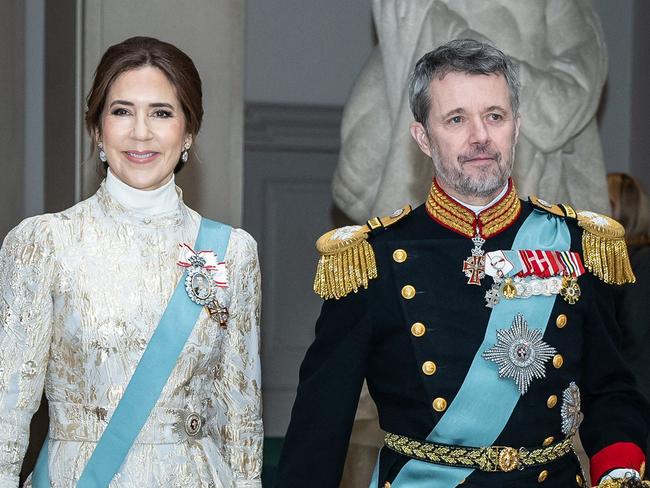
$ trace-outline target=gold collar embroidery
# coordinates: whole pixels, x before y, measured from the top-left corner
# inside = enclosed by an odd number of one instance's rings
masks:
[[[442,191],[434,178],[425,206],[427,212],[432,219],[453,231],[470,238],[474,237],[478,232],[482,238],[487,239],[503,231],[513,224],[520,214],[521,210],[521,204],[512,180],[508,180],[508,189],[502,198],[493,205],[485,209],[477,216],[473,211],[462,205]]]

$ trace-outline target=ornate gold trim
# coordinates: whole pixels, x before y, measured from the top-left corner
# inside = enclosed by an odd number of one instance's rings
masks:
[[[597,485],[597,488],[643,488],[650,487],[650,481],[642,481],[637,478],[618,478],[616,479],[610,479],[603,481]]]
[[[522,468],[543,465],[556,460],[572,451],[572,438],[568,437],[560,442],[544,447],[531,449],[502,446],[477,447],[453,446],[420,441],[408,437],[395,434],[387,433],[384,440],[386,446],[396,452],[415,459],[436,464],[472,468],[487,472],[508,472],[520,467]]]
[[[406,216],[411,212],[411,207],[407,205],[390,216],[372,219],[365,225],[343,227],[329,231],[318,239],[316,247],[321,256],[318,264],[313,287],[314,291],[324,299],[341,298],[352,292],[357,292],[361,287],[367,288],[370,280],[378,277],[375,255],[371,245],[367,242],[368,236],[372,231],[378,228],[387,228]]]
[[[429,215],[439,223],[467,237],[475,237],[477,225],[483,238],[489,238],[506,229],[516,220],[521,211],[521,204],[512,180],[509,180],[507,192],[497,203],[481,212],[477,218],[473,211],[465,207],[449,196],[442,190],[434,179],[429,194],[425,203],[425,207]]]

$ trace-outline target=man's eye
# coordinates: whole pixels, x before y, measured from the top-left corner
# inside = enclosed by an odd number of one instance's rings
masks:
[[[460,124],[462,121],[462,117],[460,116],[454,116],[448,121],[452,124]]]
[[[494,113],[492,113],[488,116],[490,120],[495,121],[499,121],[503,119],[503,116],[500,114]]]

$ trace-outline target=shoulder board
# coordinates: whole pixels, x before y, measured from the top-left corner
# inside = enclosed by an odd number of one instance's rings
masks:
[[[344,297],[352,291],[356,292],[361,287],[367,288],[369,280],[377,277],[376,261],[373,249],[367,241],[369,235],[380,229],[386,229],[409,214],[411,210],[410,205],[398,210],[389,216],[371,219],[364,225],[357,225],[338,228],[330,231],[321,236],[316,243],[316,248],[321,255],[318,265],[314,285],[314,291],[324,299]]]
[[[577,214],[575,210],[570,205],[564,204],[551,204],[542,199],[541,199],[534,195],[529,196],[529,200],[535,207],[539,209],[560,217],[573,219],[577,219]]]
[[[578,225],[583,229],[582,242],[584,264],[591,272],[606,283],[615,284],[634,283],[635,279],[630,263],[626,244],[624,227],[618,222],[608,216],[588,211],[579,211],[577,215]]]

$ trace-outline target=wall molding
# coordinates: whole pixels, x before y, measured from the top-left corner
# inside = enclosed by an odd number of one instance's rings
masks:
[[[245,105],[245,133],[244,137],[245,149],[250,151],[295,152],[311,152],[338,153],[340,146],[340,128],[343,111],[343,106],[338,106],[303,104],[287,104],[248,102]]]

